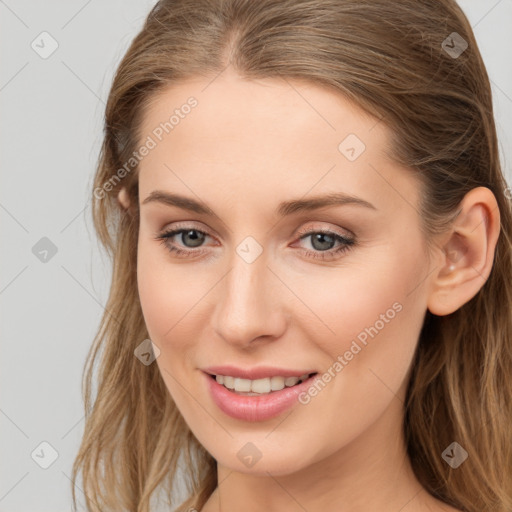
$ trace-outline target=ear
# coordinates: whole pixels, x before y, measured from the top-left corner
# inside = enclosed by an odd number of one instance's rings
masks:
[[[500,231],[500,213],[496,199],[491,190],[485,187],[476,187],[467,193],[460,204],[461,211],[453,223],[447,235],[443,235],[441,244],[437,246],[433,260],[437,266],[431,276],[427,306],[430,312],[440,316],[447,315],[457,310],[475,296],[485,283],[490,274],[493,264],[495,249]]]
[[[118,193],[118,201],[125,210],[127,210],[130,206],[130,199],[127,191],[125,187],[122,187]]]

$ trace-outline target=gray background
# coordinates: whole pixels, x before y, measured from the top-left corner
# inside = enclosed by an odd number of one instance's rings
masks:
[[[70,477],[72,464],[83,430],[83,408],[80,386],[85,357],[97,328],[107,298],[110,275],[109,262],[100,251],[93,231],[88,200],[101,141],[103,111],[113,72],[132,39],[139,30],[155,0],[96,0],[50,1],[0,0],[1,45],[0,92],[1,109],[1,154],[0,221],[2,230],[0,276],[1,337],[0,406],[0,512],[54,511],[71,509]],[[512,47],[512,0],[462,0],[460,4],[470,19],[492,82],[501,155],[508,182],[512,185],[512,66],[509,52]],[[30,46],[34,40],[39,52],[51,50],[51,39],[40,35],[44,30],[59,44],[57,50],[45,60]],[[57,252],[52,256],[51,248],[44,263],[36,255],[48,242],[40,241],[44,236],[50,240]],[[39,465],[51,462],[51,450],[41,442],[48,442],[58,453],[57,459],[45,470]],[[79,503],[83,503],[82,492],[78,490]]]

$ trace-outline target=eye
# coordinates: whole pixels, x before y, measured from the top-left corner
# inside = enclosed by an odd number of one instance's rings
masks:
[[[356,244],[355,238],[345,236],[330,230],[322,230],[317,229],[298,232],[300,236],[299,241],[310,238],[310,242],[313,249],[308,249],[304,250],[305,255],[314,259],[329,260],[334,259],[349,249]],[[180,257],[192,257],[199,256],[206,251],[200,248],[209,234],[192,226],[183,227],[162,232],[155,237],[156,240],[160,240],[170,252]],[[173,237],[177,237],[187,249],[182,249],[172,242]]]
[[[185,246],[191,249],[199,247],[209,235],[203,231],[201,231],[191,226],[179,229],[175,229],[161,233],[155,238],[162,242],[170,252],[180,256],[188,256],[192,253],[197,253],[198,251],[190,250],[184,250],[171,243],[171,241],[176,235],[180,235],[181,241]],[[201,254],[203,251],[199,251]]]
[[[351,249],[356,243],[355,238],[345,236],[329,230],[309,229],[311,230],[301,231],[299,232],[300,240],[310,239],[310,243],[314,250],[307,250],[305,251],[307,255],[313,258],[324,260],[331,260]],[[339,245],[335,248],[334,248],[337,242]]]

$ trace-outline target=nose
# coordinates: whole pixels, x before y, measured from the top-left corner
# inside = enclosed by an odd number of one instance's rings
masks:
[[[218,285],[218,302],[216,306],[213,321],[213,327],[216,333],[226,342],[241,348],[251,348],[257,340],[259,346],[262,341],[269,342],[281,337],[286,328],[287,317],[286,304],[290,302],[290,297],[286,296],[286,288],[271,269],[267,265],[267,260],[264,252],[253,263],[248,263],[236,254],[233,256],[231,269]]]

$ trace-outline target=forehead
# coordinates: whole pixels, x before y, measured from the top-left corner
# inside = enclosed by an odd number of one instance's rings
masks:
[[[416,185],[407,169],[399,169],[386,153],[389,149],[389,132],[386,126],[340,94],[311,83],[278,79],[248,80],[226,71],[218,77],[189,80],[172,85],[154,96],[144,115],[141,133],[141,142],[150,137],[155,145],[140,163],[140,196],[145,197],[153,188],[187,191],[187,187],[209,197],[216,195],[232,201],[281,199],[325,192],[342,192],[360,196],[383,208],[395,205],[400,196],[413,198],[416,194]]]

